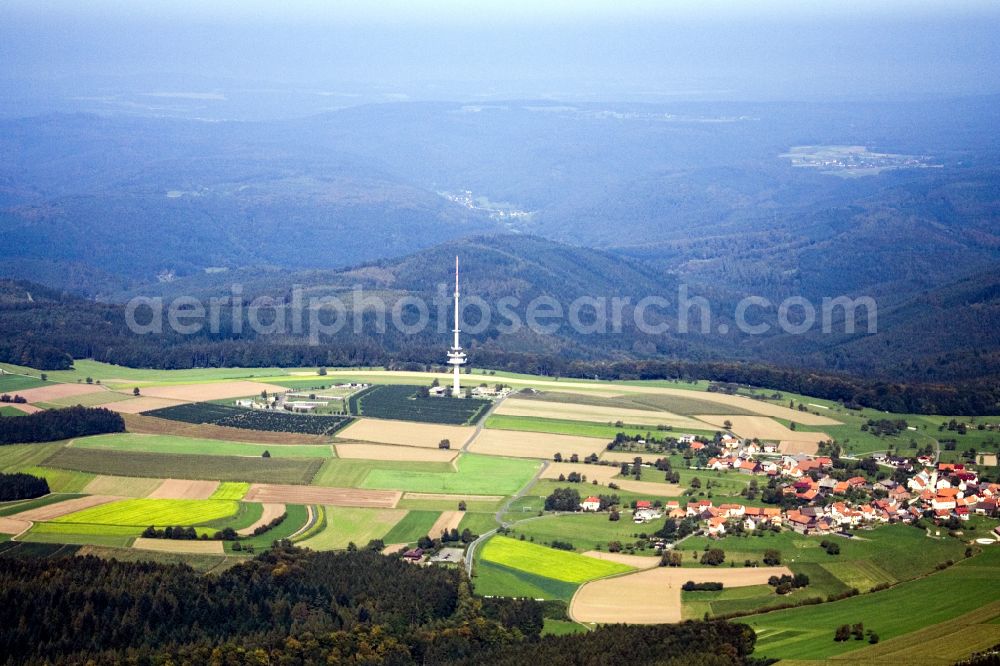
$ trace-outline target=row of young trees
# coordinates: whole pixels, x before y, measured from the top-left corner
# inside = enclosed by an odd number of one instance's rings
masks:
[[[12,417],[0,417],[0,444],[27,443],[45,442],[99,434],[125,432],[125,424],[122,415],[104,408],[90,408],[78,406],[59,409],[47,410],[24,416]]]

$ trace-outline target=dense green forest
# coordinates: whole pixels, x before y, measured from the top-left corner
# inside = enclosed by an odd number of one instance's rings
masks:
[[[459,570],[416,566],[372,552],[319,553],[281,546],[217,575],[200,575],[185,565],[108,561],[89,556],[57,559],[0,558],[0,651],[11,664],[106,664],[215,663],[238,664],[294,663],[391,664],[635,664],[705,664],[731,666],[749,663],[756,636],[746,626],[714,621],[647,627],[609,626],[584,635],[540,638],[544,605],[530,600],[476,599]]]
[[[76,406],[67,408],[46,410],[20,417],[0,417],[0,444],[45,442],[106,433],[125,432],[125,425],[122,416],[116,412],[103,408],[91,408]]]

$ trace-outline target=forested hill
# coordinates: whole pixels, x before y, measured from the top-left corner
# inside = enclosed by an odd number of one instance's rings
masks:
[[[532,600],[474,598],[460,570],[417,566],[373,552],[317,553],[282,546],[218,575],[199,575],[185,565],[108,561],[89,556],[54,559],[0,558],[0,651],[8,664],[226,663],[235,665],[336,663],[340,664],[403,666],[422,664],[595,664],[739,666],[750,663],[756,635],[747,626],[720,622],[696,622],[648,627],[613,626],[570,637],[539,637],[543,621],[543,605]]]
[[[229,294],[233,284],[241,284],[245,300],[270,295],[291,320],[295,285],[300,285],[304,299],[335,295],[349,305],[355,297],[383,297],[388,306],[416,296],[428,301],[428,327],[412,333],[389,326],[381,333],[369,311],[357,331],[352,320],[335,333],[320,335],[320,344],[309,344],[307,332],[258,336],[250,327],[234,330],[231,310],[221,312],[221,330],[182,335],[171,332],[137,335],[127,329],[121,303],[99,303],[23,283],[0,283],[0,360],[45,369],[69,367],[73,358],[90,358],[135,367],[298,366],[381,365],[424,368],[441,364],[451,325],[450,299],[455,254],[462,258],[462,291],[467,303],[479,298],[493,308],[490,325],[478,330],[477,306],[468,308],[463,341],[475,366],[552,375],[603,377],[611,379],[693,377],[752,384],[897,411],[960,414],[994,413],[1000,409],[1000,361],[996,358],[997,278],[987,273],[880,312],[879,333],[868,337],[863,325],[855,335],[741,335],[733,325],[729,334],[700,334],[695,317],[690,334],[678,334],[676,313],[671,307],[651,309],[649,322],[667,324],[670,330],[654,333],[637,330],[630,305],[622,309],[622,329],[593,334],[573,327],[565,317],[552,334],[527,329],[507,333],[497,305],[504,297],[517,300],[516,313],[523,321],[527,304],[538,295],[552,297],[565,307],[577,297],[629,298],[632,305],[645,296],[662,296],[675,304],[679,282],[674,274],[609,252],[572,247],[524,235],[503,235],[459,240],[394,261],[387,260],[340,271],[243,270],[193,276],[135,292],[170,299],[188,294],[203,300]],[[704,296],[712,303],[714,323],[731,325],[736,295],[722,288],[692,287],[690,296]]]

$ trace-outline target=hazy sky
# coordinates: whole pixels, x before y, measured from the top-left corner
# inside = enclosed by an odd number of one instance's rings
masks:
[[[0,6],[0,76],[9,94],[44,93],[49,87],[71,85],[83,88],[93,79],[120,80],[133,91],[210,91],[237,81],[345,92],[366,87],[417,97],[478,98],[521,96],[760,99],[866,98],[1000,92],[1000,2],[981,0],[762,0],[700,0],[623,2],[518,0],[454,1],[309,2],[248,0],[148,1],[85,1],[5,0]]]

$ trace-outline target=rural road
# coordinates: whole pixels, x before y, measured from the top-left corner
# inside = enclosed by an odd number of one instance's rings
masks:
[[[509,396],[505,396],[493,402],[487,411],[479,420],[474,431],[462,447],[461,452],[467,452],[472,443],[478,438],[485,426],[485,423],[489,417],[500,405]]]
[[[518,492],[502,504],[495,515],[495,521],[505,528],[508,524],[503,521],[503,516],[507,511],[512,503],[526,495],[529,489],[540,477],[548,467],[550,463],[547,460],[542,462],[541,466],[535,474]],[[478,538],[469,544],[465,554],[465,567],[467,575],[471,581],[475,550],[481,543],[495,534],[498,528],[494,528],[488,532],[479,536]],[[537,516],[525,520],[531,520],[543,517]]]

